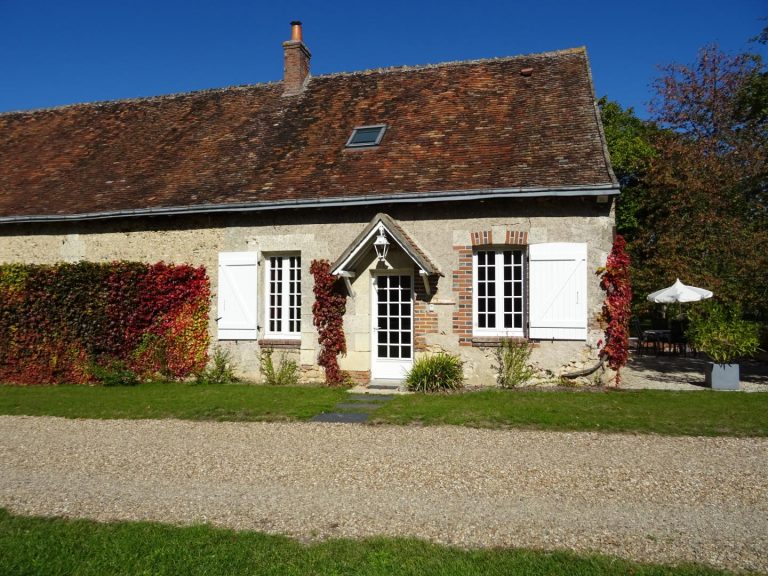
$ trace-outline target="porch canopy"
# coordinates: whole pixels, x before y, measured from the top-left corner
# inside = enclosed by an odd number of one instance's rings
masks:
[[[385,213],[378,213],[345,250],[332,266],[331,273],[344,278],[348,289],[351,293],[349,279],[354,277],[360,260],[376,242],[377,238],[383,235],[390,244],[397,245],[415,264],[424,283],[426,293],[430,293],[429,277],[442,275],[437,267],[426,254],[410,237],[403,229],[398,222]]]

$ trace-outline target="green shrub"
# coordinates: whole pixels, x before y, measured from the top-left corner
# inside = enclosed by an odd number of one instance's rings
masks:
[[[408,390],[419,392],[437,392],[454,390],[462,388],[464,379],[463,364],[457,356],[441,352],[430,356],[421,357],[415,361],[411,370],[406,376],[405,382]]]
[[[512,388],[525,383],[534,375],[534,371],[528,364],[532,349],[532,344],[526,340],[514,339],[503,339],[499,347],[494,350],[494,357],[495,363],[492,367],[496,370],[496,380],[498,385],[503,388]]]
[[[216,345],[213,350],[213,354],[207,366],[202,371],[195,373],[195,382],[198,384],[229,384],[239,381],[234,373],[235,365],[231,358],[231,353]]]
[[[689,314],[690,322],[686,335],[694,348],[705,353],[715,362],[719,364],[732,364],[739,358],[752,356],[759,350],[759,333],[758,324],[741,319],[741,309],[737,306],[729,306],[716,302],[709,302],[693,308]]]
[[[134,386],[139,384],[139,379],[136,373],[129,369],[124,361],[112,359],[103,365],[93,363],[90,367],[90,373],[102,386]]]
[[[278,366],[276,368],[272,358],[273,352],[272,348],[265,347],[261,349],[260,358],[260,366],[263,379],[265,384],[269,385],[284,386],[292,386],[298,384],[298,377],[299,369],[297,363],[293,360],[286,358],[284,354],[281,354]]]

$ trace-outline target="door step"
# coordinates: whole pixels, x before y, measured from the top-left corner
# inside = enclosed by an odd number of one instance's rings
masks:
[[[387,390],[396,391],[400,390],[403,386],[403,382],[399,380],[379,379],[374,379],[376,380],[371,380],[367,387],[368,389],[375,390],[380,390],[385,391]]]

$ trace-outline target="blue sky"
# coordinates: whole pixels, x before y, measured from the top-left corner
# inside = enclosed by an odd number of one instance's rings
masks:
[[[747,42],[768,24],[767,0],[647,0],[642,2],[518,1],[427,2],[392,0],[381,2],[317,0],[272,2],[223,0],[204,2],[192,0],[58,1],[0,0],[0,111],[40,108],[82,102],[138,97],[279,80],[282,74],[282,41],[289,38],[291,19],[303,20],[305,41],[312,53],[312,74],[514,55],[586,45],[598,96],[606,95],[646,117],[646,105],[652,94],[650,87],[660,64],[694,62],[698,48],[713,41],[730,53],[750,49],[768,57],[766,47]]]

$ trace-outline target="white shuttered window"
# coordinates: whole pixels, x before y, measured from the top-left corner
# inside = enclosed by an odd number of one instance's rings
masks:
[[[258,252],[226,252],[219,254],[217,323],[219,340],[257,340],[257,300]]]
[[[585,340],[587,335],[587,276],[586,272],[587,244],[583,243],[547,243],[529,245],[529,338],[541,339]]]
[[[301,256],[295,256],[272,256],[266,259],[267,266],[266,271],[267,292],[266,317],[266,337],[283,338],[293,339],[300,338],[301,330]]]
[[[500,250],[477,250],[473,256],[473,334],[480,336],[524,336],[524,259],[522,250]]]

